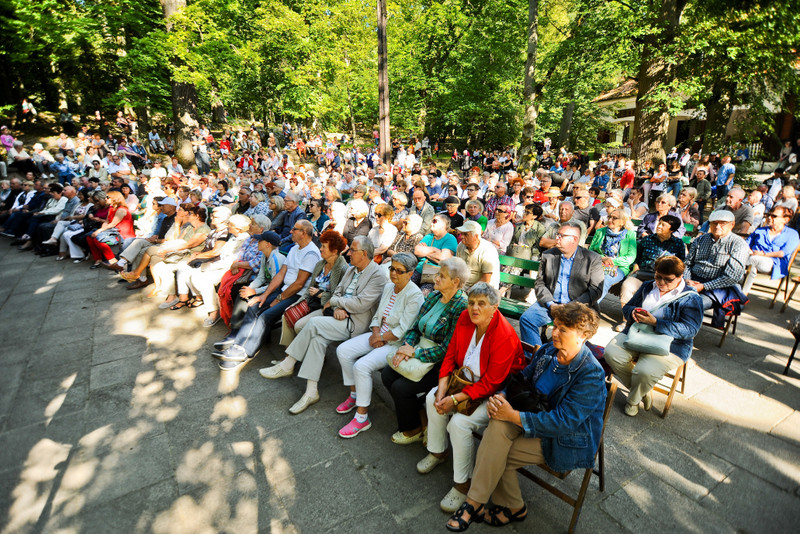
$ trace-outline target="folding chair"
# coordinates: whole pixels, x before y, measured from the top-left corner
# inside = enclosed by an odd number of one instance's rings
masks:
[[[527,467],[518,469],[519,473],[540,486],[573,507],[573,511],[568,529],[568,533],[572,534],[575,530],[582,508],[592,474],[598,475],[599,490],[604,492],[605,484],[604,453],[604,431],[607,423],[617,390],[617,383],[612,379],[612,375],[608,374],[605,381],[607,392],[607,397],[604,409],[603,422],[599,446],[596,455],[596,467],[585,469],[581,485],[577,495],[571,496],[536,474]],[[531,466],[538,468],[563,481],[572,471],[557,472],[544,465]],[[538,348],[523,342],[523,352],[533,354]]]
[[[723,327],[717,327],[712,325],[710,317],[706,315],[705,319],[702,324],[705,326],[709,326],[717,330],[721,330],[722,334],[719,342],[717,346],[721,348],[732,326],[732,331],[731,333],[735,335],[738,322],[738,315],[731,314],[727,316]],[[739,283],[742,287],[743,285],[753,267],[748,265],[742,278]]]
[[[666,373],[664,377],[672,380],[671,386],[668,388],[660,382],[654,386],[653,390],[667,395],[667,399],[664,407],[661,413],[661,418],[665,418],[670,409],[674,394],[679,382],[680,384],[680,393],[684,394],[686,379],[686,374],[688,365],[688,361],[682,364],[674,371]]]

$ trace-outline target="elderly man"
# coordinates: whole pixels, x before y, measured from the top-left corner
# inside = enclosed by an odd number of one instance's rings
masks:
[[[585,226],[588,234],[592,234],[600,219],[600,214],[598,209],[591,204],[591,197],[588,190],[584,188],[575,188],[573,192],[574,212],[572,217],[576,220],[581,221]]]
[[[430,232],[435,212],[434,208],[428,203],[424,193],[420,188],[415,188],[412,197],[412,204],[409,209],[409,215],[413,214],[417,214],[422,217],[423,221],[420,231],[421,235],[426,235]]]
[[[461,233],[462,239],[456,250],[456,256],[464,260],[470,270],[470,276],[465,285],[465,291],[480,281],[486,282],[495,288],[499,288],[499,280],[500,266],[497,248],[489,242],[481,237],[482,231],[480,224],[474,221],[467,221],[455,230]]]
[[[17,201],[11,209],[11,214],[6,222],[3,230],[0,234],[9,237],[17,237],[22,235],[21,239],[15,242],[16,245],[20,245],[30,237],[23,235],[32,215],[42,210],[50,197],[43,181],[39,179],[32,181],[27,181],[23,183],[24,191],[24,196],[20,196]],[[32,177],[33,173],[31,171],[28,175]]]
[[[790,267],[789,261],[800,244],[800,238],[796,230],[786,226],[792,214],[790,209],[782,206],[776,206],[766,215],[767,225],[756,229],[749,237],[748,242],[751,254],[749,263],[752,267],[743,287],[743,292],[748,293],[752,286],[757,273],[770,273],[772,279],[778,279],[788,275]]]
[[[64,220],[71,216],[80,203],[75,187],[68,185],[63,188],[62,197],[66,200],[62,211],[56,215],[52,222],[41,222],[35,230],[35,233],[31,234],[33,246],[37,254],[44,255],[52,255],[56,252],[48,245],[56,245],[57,241],[51,238],[57,222]]]
[[[294,244],[291,233],[297,221],[307,219],[305,212],[299,206],[299,198],[297,194],[290,192],[284,197],[284,207],[286,214],[286,221],[283,233],[281,237],[280,251],[287,254]]]
[[[747,197],[745,204],[752,209],[753,217],[753,228],[757,228],[761,226],[764,221],[767,206],[763,199],[764,191],[760,190],[767,188],[764,186],[759,186],[759,188],[752,191]]]
[[[428,183],[427,188],[428,194],[432,201],[436,201],[441,200],[442,196],[446,194],[446,190],[443,194],[443,189],[439,182],[437,175],[433,174],[428,176]]]
[[[108,176],[112,178],[119,178],[126,182],[132,173],[129,165],[122,160],[120,154],[118,153],[113,155],[110,162],[107,170],[108,172]]]
[[[310,221],[304,219],[297,222],[291,229],[292,237],[295,245],[289,252],[283,266],[262,294],[250,299],[248,310],[239,329],[231,332],[226,338],[214,345],[215,350],[223,352],[214,352],[213,356],[222,361],[218,364],[222,370],[235,369],[254,357],[264,339],[268,337],[272,327],[280,321],[286,309],[297,301],[301,292],[310,284],[310,276],[321,256],[319,250],[313,242],[314,228]]]
[[[7,161],[8,171],[14,170],[14,169],[21,173],[25,174],[28,172],[38,173],[38,170],[32,158],[24,149],[24,145],[22,141],[16,140],[12,143],[12,147],[7,151]]]
[[[581,302],[595,308],[602,293],[604,273],[601,255],[579,246],[582,229],[576,222],[565,222],[560,225],[556,238],[556,247],[547,250],[541,255],[539,272],[534,288],[536,300],[520,318],[520,331],[522,340],[533,345],[541,345],[540,328],[551,321],[553,308],[574,301]]]
[[[735,223],[733,230],[734,233],[744,237],[748,236],[754,230],[754,219],[753,208],[743,202],[745,197],[745,191],[738,187],[733,187],[728,193],[726,199],[726,206],[724,209],[734,213]]]
[[[734,214],[726,210],[718,210],[709,215],[709,232],[698,237],[693,241],[686,259],[686,269],[684,275],[687,284],[693,287],[700,293],[705,309],[709,309],[715,304],[709,293],[716,290],[732,288],[740,283],[745,272],[750,252],[744,240],[733,232],[735,221]]]
[[[583,222],[574,218],[574,207],[571,202],[565,201],[560,203],[559,208],[559,221],[551,223],[547,228],[544,234],[539,241],[539,245],[540,249],[545,250],[555,247],[557,244],[557,235],[561,224],[568,222],[574,222],[580,225],[582,230],[580,243],[584,242],[586,238],[586,228]]]
[[[23,185],[21,180],[15,177],[10,180],[10,192],[0,207],[0,223],[4,222],[10,214],[12,208],[20,197],[24,198]]]
[[[307,380],[306,391],[288,411],[294,415],[301,413],[319,400],[317,385],[322,371],[327,346],[333,342],[346,340],[366,332],[377,307],[384,287],[388,281],[384,272],[373,260],[374,249],[369,239],[364,236],[357,236],[353,241],[349,250],[351,265],[345,272],[330,299],[323,307],[323,314],[327,310],[332,310],[332,315],[311,318],[305,327],[286,349],[286,358],[276,365],[259,370],[262,377],[273,379],[292,375],[296,362],[301,362],[298,376]]]
[[[251,190],[246,187],[240,187],[238,194],[238,203],[234,207],[234,213],[239,214],[244,214],[250,207],[250,200]]]
[[[495,210],[501,205],[508,206],[512,213],[515,208],[516,204],[512,198],[507,195],[507,185],[503,182],[499,182],[495,185],[494,192],[494,196],[486,201],[485,209],[485,213],[488,219],[491,220],[495,218]]]

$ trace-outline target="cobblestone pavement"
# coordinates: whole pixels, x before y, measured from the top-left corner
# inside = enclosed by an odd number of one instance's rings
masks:
[[[239,373],[221,373],[210,355],[210,345],[226,333],[222,324],[205,330],[194,310],[162,311],[142,293],[126,291],[111,273],[18,252],[4,240],[0,242],[0,361],[0,532],[118,533],[381,532],[444,532],[445,517],[437,504],[450,487],[451,463],[425,476],[416,473],[415,464],[425,453],[419,443],[404,448],[390,443],[395,420],[385,392],[380,389],[371,411],[374,428],[350,441],[335,435],[348,418],[333,411],[345,395],[337,361],[330,351],[320,387],[321,401],[299,416],[288,415],[288,408],[304,390],[299,378],[264,381],[256,371],[281,354],[276,342]],[[623,414],[625,391],[618,395],[606,432],[606,490],[601,493],[593,480],[578,527],[581,532],[789,532],[800,522],[800,362],[788,377],[780,375],[793,341],[784,325],[800,308],[797,302],[783,315],[768,309],[768,294],[756,290],[735,334],[718,350],[719,333],[704,327],[697,339],[685,395],[677,394],[667,419],[658,417],[666,397],[656,393],[654,409],[631,419]],[[565,531],[571,511],[567,505],[526,480],[522,482],[532,517],[506,530],[526,533]],[[612,318],[619,317],[617,301],[610,297],[603,303]],[[575,473],[562,484],[571,491],[577,488],[581,477]],[[607,322],[595,339],[607,342],[613,335]],[[488,532],[490,527],[473,525],[469,531]]]

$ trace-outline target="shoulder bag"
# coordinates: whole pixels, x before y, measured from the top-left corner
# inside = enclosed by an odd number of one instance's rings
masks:
[[[655,333],[653,326],[641,323],[633,323],[630,328],[626,339],[623,343],[624,347],[629,350],[642,353],[666,356],[670,353],[670,346],[674,339],[673,337],[668,335]],[[660,308],[677,301],[682,300],[691,295],[691,292],[685,292],[675,298],[661,303],[650,311],[651,314]]]
[[[393,360],[396,353],[396,349],[387,354],[386,360],[388,365],[399,374],[414,382],[419,382],[436,364],[432,362],[423,362],[416,357],[412,357],[403,361],[397,366],[393,366]],[[424,348],[428,348],[438,345],[428,338],[422,337],[417,347]]]

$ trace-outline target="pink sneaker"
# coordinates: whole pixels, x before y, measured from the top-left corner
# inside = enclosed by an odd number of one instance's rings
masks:
[[[339,436],[347,439],[355,437],[358,434],[371,428],[371,423],[368,418],[366,422],[360,423],[354,418],[338,432]]]
[[[340,414],[345,414],[351,412],[356,406],[356,399],[349,395],[346,400],[336,407],[336,412]]]

